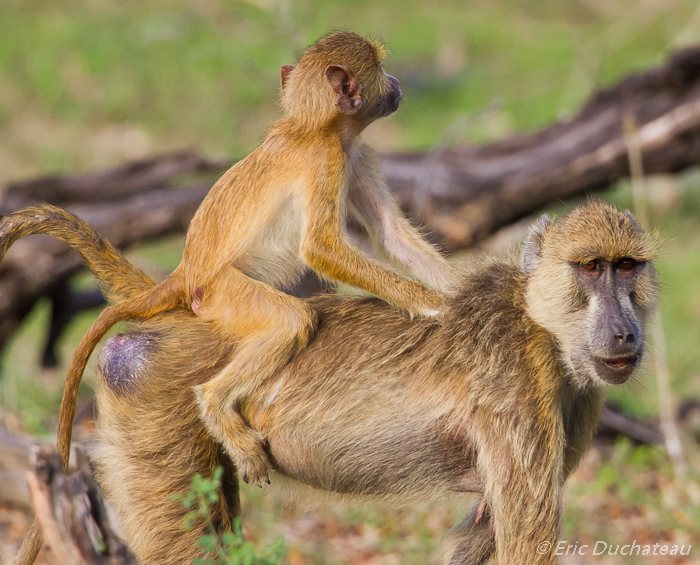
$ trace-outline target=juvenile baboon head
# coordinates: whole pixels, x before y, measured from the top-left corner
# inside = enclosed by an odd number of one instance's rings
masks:
[[[528,313],[534,321],[553,334],[560,348],[564,363],[575,377],[579,386],[597,383],[621,384],[630,377],[641,361],[644,343],[643,327],[657,304],[658,285],[653,260],[656,249],[656,241],[644,232],[629,212],[622,212],[603,202],[594,201],[577,209],[555,224],[544,216],[532,227],[524,249],[521,266],[528,279],[526,295]]]
[[[317,123],[323,123],[341,114],[354,116],[354,121],[365,125],[377,118],[389,115],[398,109],[401,93],[398,80],[383,72],[382,63],[388,53],[380,43],[351,32],[337,32],[324,37],[307,49],[296,64],[282,66],[282,103],[289,115],[306,121],[313,120]]]

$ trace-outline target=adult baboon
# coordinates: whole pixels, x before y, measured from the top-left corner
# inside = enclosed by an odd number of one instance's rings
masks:
[[[590,202],[554,224],[544,217],[531,229],[521,260],[489,259],[465,272],[462,288],[442,320],[413,318],[374,298],[325,296],[309,301],[319,315],[319,332],[309,348],[239,410],[248,423],[265,436],[275,468],[273,484],[303,484],[349,497],[423,501],[457,492],[477,492],[487,501],[496,541],[490,542],[486,520],[475,526],[473,514],[446,537],[444,562],[458,564],[493,562],[510,565],[557,562],[556,555],[536,552],[541,541],[556,545],[560,527],[562,486],[592,441],[602,405],[601,385],[625,383],[639,365],[642,356],[644,324],[656,305],[655,243],[628,214],[601,202]],[[169,502],[170,493],[182,490],[193,470],[210,470],[222,457],[198,420],[192,386],[213,376],[228,356],[228,347],[213,339],[206,323],[184,313],[171,313],[143,324],[131,333],[111,338],[101,352],[99,390],[102,486],[116,506],[126,538],[144,563],[186,563],[196,551],[178,530],[183,512]],[[235,479],[225,484],[230,508],[237,509]]]

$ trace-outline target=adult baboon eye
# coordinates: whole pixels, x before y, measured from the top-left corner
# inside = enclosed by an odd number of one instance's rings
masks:
[[[591,271],[596,269],[598,265],[598,261],[596,260],[591,260],[581,264],[582,267],[587,270],[591,270]]]
[[[623,258],[617,263],[618,268],[625,270],[629,270],[633,268],[636,264],[636,260],[629,258]]]

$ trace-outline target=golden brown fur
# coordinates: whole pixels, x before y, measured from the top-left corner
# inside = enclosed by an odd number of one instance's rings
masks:
[[[69,370],[59,425],[59,451],[67,462],[72,418],[79,382],[91,352],[110,327],[122,320],[151,317],[166,310],[192,308],[204,319],[212,322],[221,338],[239,343],[237,355],[218,377],[197,391],[203,418],[236,463],[243,477],[259,485],[266,480],[268,463],[257,436],[231,408],[273,374],[312,337],[315,315],[306,304],[282,292],[309,267],[325,277],[361,288],[417,315],[436,315],[443,306],[444,294],[452,289],[457,278],[447,263],[402,216],[385,187],[374,153],[357,137],[369,123],[396,110],[401,96],[397,80],[385,74],[380,65],[386,53],[379,44],[349,32],[338,32],[322,39],[307,50],[296,65],[283,67],[285,116],[272,126],[263,144],[221,177],[201,204],[189,228],[181,265],[164,281],[156,286],[153,280],[128,268],[122,273],[99,264],[101,248],[114,252],[101,238],[93,239],[90,227],[69,219],[78,230],[76,235],[42,224],[42,208],[13,215],[2,224],[5,248],[24,233],[51,233],[79,249],[96,249],[84,256],[95,272],[115,279],[132,277],[140,283],[120,301],[104,310],[88,331],[76,351]],[[380,253],[410,278],[362,254],[349,243],[342,230],[348,212],[364,223]],[[18,221],[30,219],[36,231],[13,232]],[[58,214],[55,209],[46,208],[47,213]]]
[[[364,256],[348,242],[341,230],[347,212],[352,212],[365,223],[376,244],[414,277],[446,293],[456,281],[450,267],[401,216],[384,185],[373,152],[357,138],[369,123],[398,109],[398,82],[385,74],[380,66],[385,52],[376,44],[347,31],[329,35],[308,49],[293,68],[284,69],[283,103],[287,116],[272,126],[262,146],[224,175],[196,213],[189,230],[182,262],[171,278],[184,284],[184,296],[191,299],[203,288],[203,301],[195,298],[192,308],[205,319],[213,322],[224,338],[239,343],[235,356],[217,377],[196,390],[203,420],[233,459],[243,479],[259,485],[266,481],[269,463],[260,443],[260,438],[240,417],[235,408],[311,339],[316,317],[307,304],[278,291],[294,282],[307,265],[324,276],[370,292],[414,314],[431,315],[440,311],[445,296]]]
[[[48,205],[42,205],[27,208],[19,212],[5,216],[0,224],[0,262],[10,247],[19,239],[32,234],[49,234],[66,243],[78,251],[88,267],[98,279],[105,295],[114,300],[120,300],[137,295],[156,285],[156,281],[124,259],[120,252],[101,236],[94,231],[86,222],[62,209]],[[59,430],[57,443],[59,452],[63,454],[63,464],[67,466],[67,456],[70,447],[71,425],[74,414],[78,382],[73,386],[66,385],[61,406],[60,421],[67,422],[68,426],[59,426]],[[41,539],[35,522],[26,537],[15,561],[18,565],[31,564],[36,560],[41,544]]]
[[[278,374],[240,405],[241,414],[267,440],[274,466],[273,485],[303,485],[358,500],[424,501],[465,491],[481,494],[493,519],[495,543],[489,541],[488,518],[475,526],[475,512],[445,537],[443,562],[462,565],[490,562],[506,565],[553,564],[557,556],[537,553],[537,544],[546,540],[556,545],[561,523],[562,486],[592,441],[603,401],[599,385],[612,375],[629,377],[640,360],[630,352],[626,364],[606,354],[608,348],[637,352],[638,343],[597,346],[601,332],[617,343],[617,326],[608,331],[599,321],[622,314],[640,332],[656,301],[656,280],[652,262],[654,245],[629,215],[594,201],[555,224],[543,219],[532,229],[521,263],[493,259],[465,273],[459,292],[448,304],[443,319],[415,319],[373,298],[323,297],[308,301],[320,318],[315,340]],[[173,488],[180,488],[194,469],[210,469],[220,460],[199,419],[191,385],[213,376],[228,355],[209,322],[179,313],[144,323],[135,333],[108,341],[100,357],[101,381],[98,393],[104,447],[100,461],[102,486],[116,506],[127,540],[144,563],[187,563],[197,550],[180,544],[176,556],[167,549],[178,540],[172,533],[185,513],[179,509],[164,518],[147,505],[162,506]],[[599,273],[584,272],[581,265],[592,258],[600,261]],[[191,437],[197,437],[197,453],[185,458],[175,454],[194,448]],[[557,304],[560,311],[539,313],[544,304]],[[608,311],[600,310],[608,298],[618,305]],[[638,261],[631,270],[621,261],[627,257]],[[600,356],[612,363],[612,368],[597,365]],[[534,320],[543,315],[552,332]],[[117,357],[128,361],[126,369],[113,361]],[[589,340],[572,339],[574,329]],[[141,495],[137,501],[129,493],[136,487]]]
[[[34,208],[3,219],[1,245],[5,250],[17,238],[30,233],[49,233],[77,248],[97,275],[115,284],[111,298],[122,300],[102,311],[77,348],[69,369],[59,421],[59,451],[67,465],[72,420],[79,383],[91,352],[110,327],[122,320],[151,317],[166,310],[191,308],[214,326],[219,339],[238,342],[237,355],[197,392],[202,418],[235,462],[242,477],[259,485],[267,479],[268,461],[257,434],[240,417],[234,408],[312,338],[316,316],[307,304],[283,293],[309,266],[323,276],[362,289],[416,315],[437,315],[443,307],[445,296],[453,290],[458,277],[449,265],[402,216],[385,185],[374,153],[358,136],[372,121],[396,111],[401,96],[397,80],[385,74],[380,65],[387,54],[379,44],[349,32],[338,32],[323,38],[304,53],[296,65],[282,67],[284,117],[272,126],[262,145],[224,174],[207,196],[190,224],[181,265],[159,285],[129,265],[121,273],[111,257],[121,257],[85,224],[67,217],[66,224],[42,222],[45,214],[61,214],[53,208]],[[366,228],[379,255],[392,264],[393,269],[367,257],[351,245],[342,230],[347,214],[353,214]],[[131,280],[134,286],[120,290],[120,279]],[[32,230],[17,227],[20,221],[33,226]]]
[[[181,502],[172,502],[172,494],[188,492],[194,472],[209,478],[218,464],[224,467],[224,493],[211,514],[216,528],[221,531],[230,530],[232,519],[240,513],[237,475],[231,460],[201,425],[192,387],[215,375],[227,361],[230,348],[214,337],[205,324],[187,312],[171,312],[153,319],[145,332],[131,339],[131,334],[112,336],[99,357],[98,367],[110,366],[110,373],[98,381],[99,425],[105,439],[100,453],[94,455],[95,460],[120,461],[115,467],[109,463],[98,467],[97,474],[101,488],[108,499],[121,501],[117,506],[120,528],[135,547],[139,547],[139,562],[143,564],[190,563],[198,553],[196,540],[210,532],[201,520],[192,530],[181,530],[185,512]],[[206,354],[195,358],[169,354],[159,336],[175,329],[178,346],[206,342],[204,350],[195,347],[196,352]],[[142,387],[140,381],[130,377],[152,372],[154,361],[163,375],[169,374],[171,379],[158,380],[160,391],[152,386]],[[129,513],[121,513],[122,508],[129,508]]]

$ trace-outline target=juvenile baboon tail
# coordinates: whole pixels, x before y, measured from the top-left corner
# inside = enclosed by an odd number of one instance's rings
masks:
[[[60,411],[57,447],[65,469],[68,464],[73,419],[75,412],[78,388],[89,356],[105,333],[117,322],[135,318],[148,318],[166,310],[188,306],[184,293],[184,288],[177,278],[170,278],[159,285],[154,279],[125,259],[122,254],[83,220],[72,214],[55,206],[45,204],[29,207],[8,215],[0,220],[0,262],[14,242],[28,235],[39,234],[50,235],[66,243],[78,252],[91,272],[96,276],[105,295],[113,301],[124,300],[104,310],[88,331],[74,354],[68,374]],[[35,520],[24,541],[13,565],[30,565],[34,563],[41,546],[41,537]]]
[[[171,277],[158,285],[154,279],[125,259],[121,253],[82,219],[60,208],[46,204],[29,207],[6,216],[0,222],[0,262],[13,242],[28,235],[43,234],[50,235],[66,243],[79,253],[87,266],[98,279],[108,298],[124,300],[105,309],[89,329],[74,354],[68,374],[59,417],[58,448],[63,460],[63,466],[67,467],[70,444],[71,429],[79,384],[90,354],[107,331],[118,322],[136,318],[148,318],[166,310],[188,307],[183,285],[178,277]]]
[[[78,388],[89,357],[94,349],[110,328],[119,322],[134,319],[146,319],[168,310],[189,307],[183,283],[176,277],[170,277],[153,288],[134,297],[105,308],[88,330],[74,353],[68,372],[59,416],[57,448],[62,458],[64,469],[68,466],[72,424],[75,411]]]
[[[156,286],[157,282],[151,277],[124,258],[122,254],[92,228],[88,223],[76,216],[60,208],[46,204],[26,208],[3,217],[0,221],[0,261],[2,261],[9,247],[19,239],[28,235],[39,234],[50,235],[66,243],[78,252],[91,272],[98,278],[103,292],[108,298],[115,301],[133,297]]]

